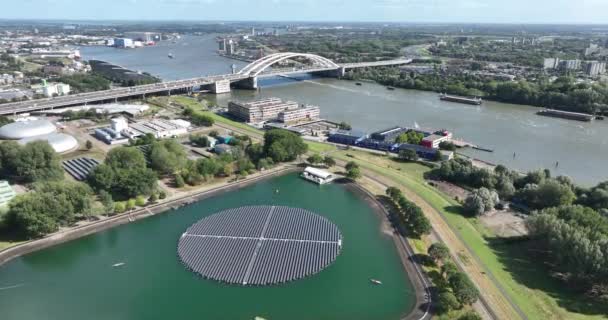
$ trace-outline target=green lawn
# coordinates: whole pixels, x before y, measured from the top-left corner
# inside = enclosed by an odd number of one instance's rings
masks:
[[[337,159],[348,161],[354,160],[367,169],[400,182],[415,192],[426,201],[435,209],[442,213],[451,227],[469,247],[484,265],[501,284],[505,291],[530,319],[608,319],[608,306],[601,306],[597,304],[589,304],[584,296],[568,291],[564,285],[549,277],[544,267],[529,261],[529,256],[521,256],[522,251],[512,247],[507,248],[490,245],[488,238],[483,237],[491,235],[481,225],[477,224],[477,219],[463,217],[459,212],[459,203],[424,182],[423,174],[430,169],[422,165],[414,163],[404,163],[393,161],[387,158],[365,152],[353,150],[332,153]]]

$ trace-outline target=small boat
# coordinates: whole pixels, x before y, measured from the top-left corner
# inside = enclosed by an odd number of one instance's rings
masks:
[[[126,264],[123,262],[118,262],[120,263],[116,263],[111,266],[114,267],[120,267]]]
[[[267,319],[259,316],[255,316],[254,319],[255,320],[265,320]]]
[[[172,59],[174,58],[174,55],[171,53],[169,53],[168,56],[171,60]]]
[[[358,86],[361,86],[363,84],[360,82],[356,82],[357,87]]]
[[[389,90],[395,90],[395,87],[389,86],[386,88]]]
[[[375,279],[371,278],[373,279],[370,279],[370,283],[371,281],[372,283],[377,285],[381,285],[383,283],[379,280]]]

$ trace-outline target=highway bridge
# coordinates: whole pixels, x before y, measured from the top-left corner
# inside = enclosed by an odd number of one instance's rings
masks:
[[[215,93],[222,93],[229,92],[231,85],[242,88],[257,89],[257,78],[304,73],[318,73],[334,77],[343,77],[347,69],[383,66],[400,65],[410,63],[412,59],[401,59],[369,62],[337,64],[326,58],[312,54],[287,52],[271,54],[253,62],[246,66],[238,72],[233,74],[203,76],[198,78],[179,80],[131,87],[127,87],[48,98],[0,104],[0,115],[6,115],[71,106],[84,105],[91,103],[117,101],[117,99],[143,97],[149,95],[163,93],[190,92],[198,88],[210,90]],[[299,63],[297,67],[281,67],[284,61],[295,59],[301,60],[309,63]]]

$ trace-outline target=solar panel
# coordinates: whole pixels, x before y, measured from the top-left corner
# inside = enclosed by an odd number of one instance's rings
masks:
[[[187,268],[205,278],[233,284],[248,285],[271,285],[295,280],[316,274],[332,263],[340,253],[342,241],[339,229],[327,219],[304,209],[279,206],[248,206],[230,209],[214,214],[201,220],[189,227],[179,240],[178,247],[178,255]]]

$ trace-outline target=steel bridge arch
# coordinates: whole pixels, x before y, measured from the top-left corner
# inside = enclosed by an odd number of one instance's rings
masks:
[[[254,77],[258,75],[265,70],[275,64],[285,60],[297,57],[302,57],[307,59],[317,64],[321,67],[329,69],[337,69],[341,67],[334,62],[326,58],[314,54],[300,53],[287,52],[283,53],[277,53],[271,54],[255,61],[246,66],[237,73],[246,76]]]

